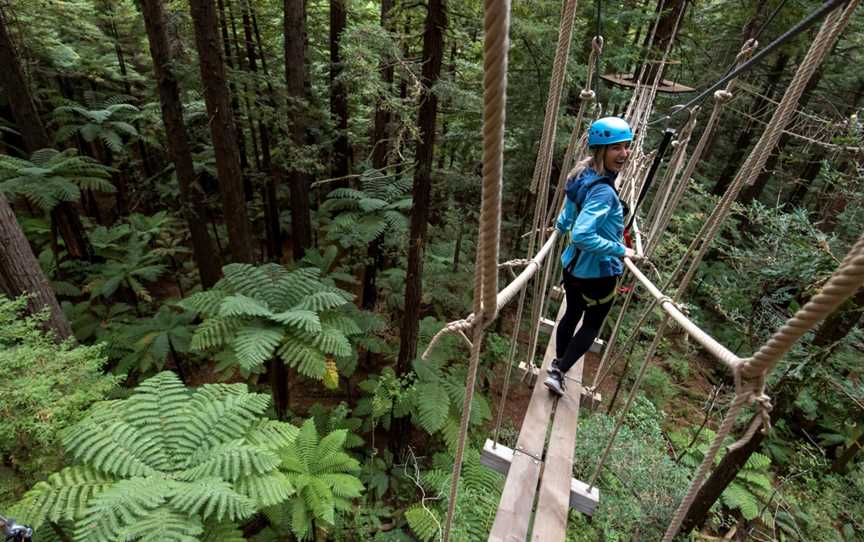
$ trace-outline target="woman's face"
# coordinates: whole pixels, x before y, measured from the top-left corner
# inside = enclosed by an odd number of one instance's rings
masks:
[[[604,159],[604,165],[605,169],[616,173],[621,170],[629,157],[630,153],[630,142],[621,142],[607,146]]]

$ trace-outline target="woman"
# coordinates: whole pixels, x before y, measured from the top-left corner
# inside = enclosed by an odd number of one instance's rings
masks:
[[[562,255],[563,281],[567,306],[565,314],[558,324],[556,340],[556,358],[547,370],[549,375],[544,384],[552,392],[560,396],[565,392],[564,375],[589,348],[593,343],[611,306],[618,287],[618,279],[623,271],[622,257],[637,259],[635,252],[623,244],[624,217],[627,212],[615,188],[615,179],[629,157],[632,132],[627,122],[617,117],[606,117],[593,122],[589,129],[588,145],[592,155],[578,163],[568,176],[565,204],[556,224],[556,229],[563,235],[570,233],[570,242]],[[574,329],[584,314],[583,324],[574,336]]]

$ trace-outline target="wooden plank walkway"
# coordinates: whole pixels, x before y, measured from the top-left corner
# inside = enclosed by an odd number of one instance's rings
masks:
[[[551,418],[554,402],[549,392],[543,384],[543,379],[538,378],[534,386],[531,398],[522,424],[514,453],[514,460],[510,468],[490,535],[488,541],[493,542],[524,542],[528,535],[531,517],[540,476],[541,464],[548,424]],[[555,356],[554,339],[557,330],[557,324],[566,309],[566,303],[562,302],[549,345],[546,349],[541,367],[542,375]]]
[[[577,362],[567,374],[567,393],[558,401],[553,416],[554,396],[544,387],[545,371],[555,356],[555,340],[557,324],[567,307],[562,303],[547,346],[539,374],[544,378],[537,378],[512,458],[508,455],[509,449],[496,454],[486,453],[488,465],[500,471],[509,460],[509,470],[499,506],[488,540],[496,542],[526,542],[533,526],[532,541],[555,542],[564,541],[568,511],[572,503],[581,511],[591,514],[599,501],[599,492],[596,488],[589,493],[585,484],[571,477],[573,456],[580,401],[583,390],[581,383],[584,357]],[[540,493],[536,516],[532,513],[539,486]],[[552,425],[548,449],[546,443],[550,421]]]

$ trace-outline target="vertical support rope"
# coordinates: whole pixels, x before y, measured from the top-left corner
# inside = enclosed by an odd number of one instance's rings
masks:
[[[452,528],[471,409],[485,326],[497,316],[497,285],[503,165],[503,145],[506,105],[507,65],[510,1],[486,0],[484,6],[484,120],[483,135],[484,153],[482,198],[477,257],[475,273],[474,311],[475,317],[470,358],[458,440],[451,479],[447,516],[444,528],[443,542],[448,542]]]

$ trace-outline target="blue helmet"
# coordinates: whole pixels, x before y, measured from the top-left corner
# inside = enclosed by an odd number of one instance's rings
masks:
[[[588,144],[589,148],[633,140],[633,135],[630,126],[625,120],[619,117],[610,116],[599,119],[592,123],[588,132]]]

